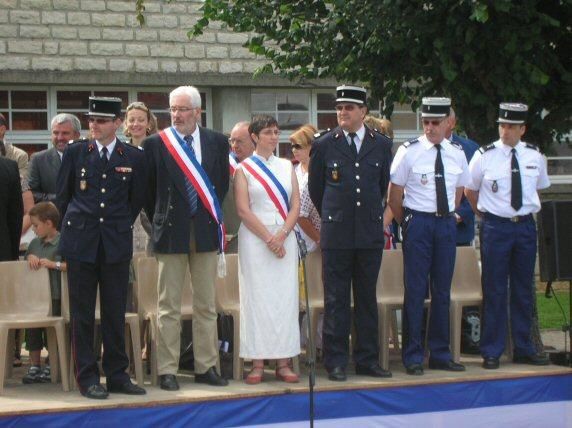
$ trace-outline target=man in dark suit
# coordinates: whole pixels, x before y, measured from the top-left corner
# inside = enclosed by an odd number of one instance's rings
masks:
[[[31,156],[30,163],[28,170],[28,184],[33,194],[35,203],[43,201],[54,201],[56,194],[56,183],[63,153],[67,146],[69,141],[78,139],[80,136],[81,125],[79,119],[74,115],[66,113],[60,113],[53,118],[51,122],[51,139],[52,147],[48,149],[35,153]]]
[[[117,98],[89,97],[89,127],[93,140],[79,140],[69,145],[64,154],[57,181],[57,194],[56,201],[62,217],[60,248],[62,256],[67,260],[72,336],[72,348],[76,369],[76,378],[82,394],[88,398],[97,399],[107,398],[108,392],[141,395],[147,393],[139,386],[132,384],[126,371],[129,362],[125,350],[125,313],[129,272],[129,263],[132,256],[132,226],[144,203],[146,182],[145,157],[141,150],[117,139],[115,133],[121,125],[121,100]],[[107,380],[107,391],[101,384],[93,347],[94,317],[98,284],[101,304],[101,328],[104,348],[103,367]]]
[[[391,160],[391,141],[385,136],[366,127],[363,123],[367,110],[365,88],[344,85],[337,88],[336,104],[338,127],[316,139],[312,145],[309,172],[309,194],[322,219],[320,238],[323,260],[324,291],[325,309],[323,329],[324,362],[331,381],[346,381],[345,369],[348,362],[349,337],[351,316],[350,295],[353,286],[354,313],[357,338],[354,353],[357,374],[388,378],[392,374],[379,366],[378,325],[376,294],[376,283],[380,267],[384,244],[383,223],[383,202],[389,181],[389,172]]]
[[[22,228],[23,206],[22,194],[18,164],[14,161],[0,156],[0,237],[0,261],[18,260],[20,237]]]
[[[474,239],[475,233],[475,217],[469,202],[463,194],[460,205],[455,210],[455,215],[457,226],[457,246],[471,246]],[[477,143],[469,139],[461,137],[453,132],[456,125],[456,116],[452,107],[447,123],[447,132],[445,137],[451,142],[460,144],[465,154],[468,164],[479,147]]]
[[[193,291],[193,320],[192,324],[195,378],[195,382],[219,386],[228,385],[227,381],[218,374],[215,367],[218,359],[217,316],[215,305],[214,282],[217,269],[217,250],[220,244],[219,230],[216,222],[207,209],[193,184],[169,150],[177,147],[186,151],[187,160],[195,159],[213,186],[202,190],[218,200],[220,207],[229,185],[228,138],[222,134],[198,126],[201,116],[201,99],[198,90],[191,86],[181,86],[172,91],[169,98],[172,127],[147,138],[143,143],[149,170],[148,198],[145,207],[148,217],[152,224],[152,244],[159,266],[158,291],[158,344],[157,361],[161,388],[165,390],[178,390],[179,386],[176,377],[180,354],[180,329],[181,299],[187,270],[190,269]]]

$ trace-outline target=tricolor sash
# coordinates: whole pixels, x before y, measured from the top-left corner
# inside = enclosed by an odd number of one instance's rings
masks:
[[[229,154],[229,168],[230,176],[233,177],[237,167],[238,167],[239,163],[235,153],[231,152]]]
[[[218,227],[219,251],[218,276],[222,277],[226,275],[226,267],[224,263],[225,231],[222,210],[213,186],[208,176],[196,158],[194,154],[184,141],[179,136],[173,127],[171,127],[158,132],[167,150],[196,191],[202,203],[212,217],[217,223]]]
[[[286,221],[287,215],[289,211],[289,202],[287,192],[276,177],[260,159],[259,159],[254,155],[241,162],[242,166],[263,186],[271,200],[276,207],[282,218]]]

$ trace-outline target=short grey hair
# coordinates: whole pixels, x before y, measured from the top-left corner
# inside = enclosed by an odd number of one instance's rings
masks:
[[[174,97],[183,95],[188,97],[190,101],[193,108],[201,108],[202,103],[200,94],[197,88],[193,86],[180,86],[175,89],[170,93],[169,98],[170,105]]]
[[[73,128],[77,133],[81,133],[81,124],[79,119],[75,115],[67,113],[60,113],[53,117],[51,121],[51,128],[53,128],[56,124],[71,123]]]

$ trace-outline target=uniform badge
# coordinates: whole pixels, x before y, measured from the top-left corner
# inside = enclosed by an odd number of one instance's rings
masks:
[[[339,174],[338,167],[337,163],[334,163],[333,166],[334,167],[331,173],[331,177],[334,182],[337,182],[339,179]]]
[[[421,183],[422,185],[426,185],[428,181],[427,176],[426,174],[422,174],[421,179]]]
[[[83,191],[87,190],[87,180],[80,180],[80,190]]]
[[[130,173],[132,172],[132,168],[128,167],[115,167],[115,169],[117,172],[124,173]]]
[[[494,180],[492,184],[492,192],[496,193],[497,191],[498,193],[498,185],[496,180]]]

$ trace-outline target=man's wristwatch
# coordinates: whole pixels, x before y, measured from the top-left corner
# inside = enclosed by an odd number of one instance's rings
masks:
[[[61,270],[61,262],[59,261],[58,260],[55,264],[55,268],[59,271]]]

